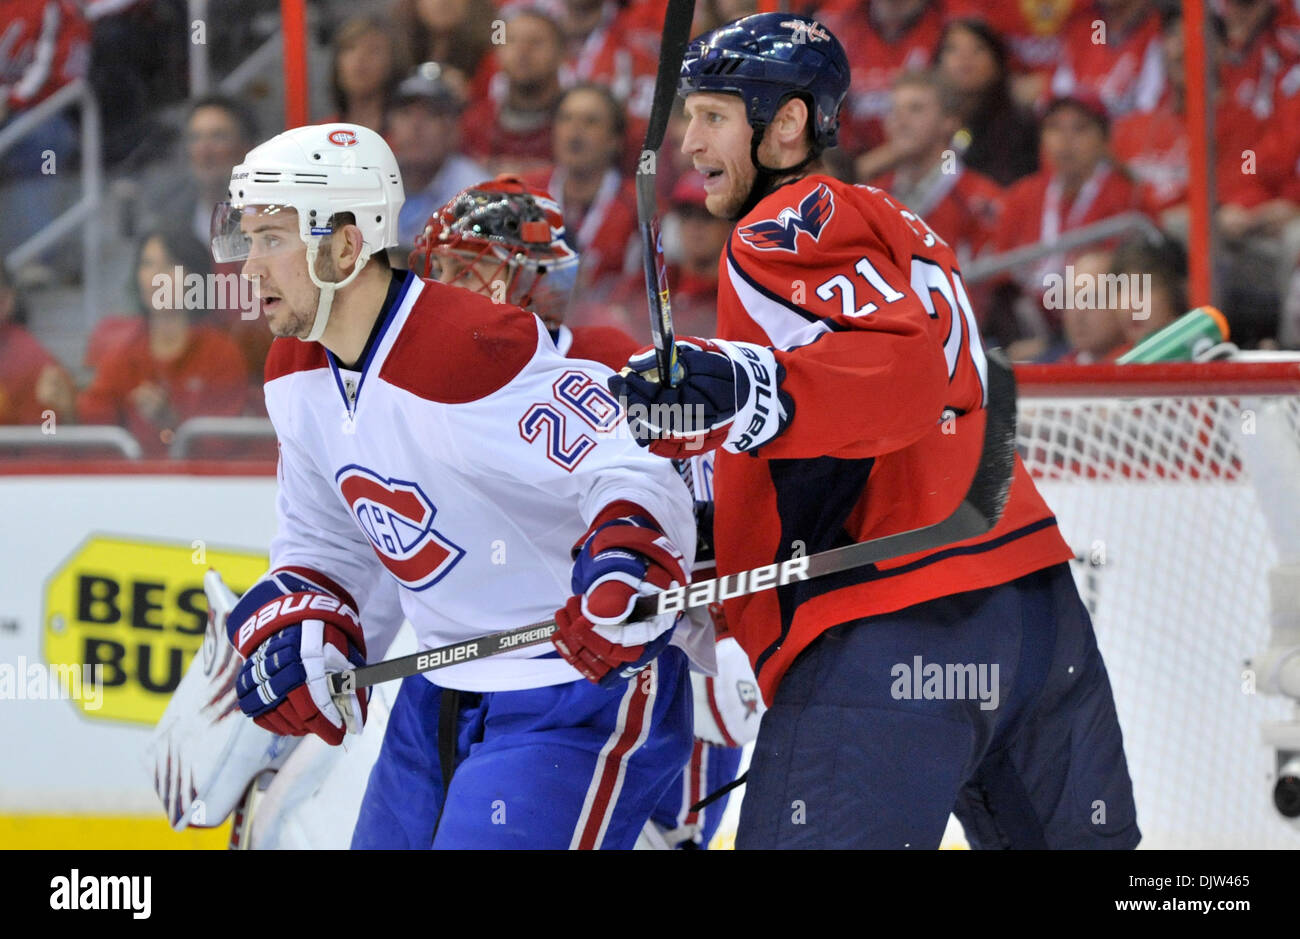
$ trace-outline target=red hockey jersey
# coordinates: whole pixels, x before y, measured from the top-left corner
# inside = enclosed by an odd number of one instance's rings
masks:
[[[1293,161],[1286,158],[1293,141],[1285,109],[1300,104],[1300,97],[1282,101],[1281,118],[1262,134],[1253,121],[1242,121],[1243,113],[1220,97],[1215,109],[1215,130],[1216,198],[1219,203],[1253,207],[1284,190],[1286,182],[1294,180]],[[1116,122],[1112,137],[1112,151],[1138,181],[1146,186],[1153,211],[1162,211],[1187,201],[1189,181],[1189,142],[1186,116],[1177,110],[1168,95],[1155,110],[1130,114]],[[1248,159],[1253,152],[1257,159]]]
[[[1062,184],[1048,168],[1016,182],[1005,194],[1000,222],[994,240],[997,251],[1002,252],[1041,241],[1052,244],[1061,234],[1131,210],[1153,215],[1151,200],[1145,188],[1122,168],[1103,161],[1073,196],[1064,192]],[[1045,276],[1064,268],[1065,255],[1053,255],[1024,266],[1010,276],[1025,290],[1041,297]],[[1111,247],[1119,241],[1117,237],[1106,244]]]
[[[8,111],[13,112],[32,106],[52,94],[64,85],[87,74],[90,60],[90,31],[82,12],[72,0],[7,0],[0,21],[0,94]]]
[[[735,226],[720,264],[718,336],[773,347],[795,407],[789,428],[752,455],[717,451],[715,485],[715,545],[719,571],[735,572],[935,523],[950,515],[969,486],[982,445],[987,365],[953,252],[926,225],[880,190],[815,175],[778,187]],[[1018,461],[1007,510],[992,532],[969,541],[725,602],[725,616],[755,667],[765,699],[771,701],[782,676],[800,651],[831,626],[961,592],[998,585],[1073,556],[1024,467]]]
[[[1139,16],[1137,21],[1124,25],[1108,21],[1104,6],[1098,2],[1090,9],[1084,9],[1070,21],[1063,34],[1064,57],[1053,76],[1050,89],[1053,96],[1091,94],[1100,98],[1113,118],[1132,112],[1152,109],[1160,98],[1165,85],[1161,47],[1160,18],[1153,6]]]

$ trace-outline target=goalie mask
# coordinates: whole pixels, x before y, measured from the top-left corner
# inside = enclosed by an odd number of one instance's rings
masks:
[[[211,227],[213,257],[218,262],[246,261],[251,253],[267,253],[298,248],[293,240],[251,238],[241,225],[249,216],[270,217],[296,212],[297,235],[306,246],[307,269],[312,282],[321,292],[314,323],[305,341],[318,341],[325,331],[335,292],[353,281],[373,254],[397,244],[398,213],[406,197],[395,158],[383,137],[367,128],[349,124],[304,126],[284,132],[251,150],[232,171],[227,200],[214,208]],[[342,213],[350,213],[364,240],[355,266],[340,282],[323,281],[317,271],[316,259],[322,239],[331,235]]]
[[[561,320],[578,274],[579,255],[564,241],[564,225],[558,205],[545,190],[529,188],[517,177],[504,175],[461,192],[432,215],[416,242],[408,264],[416,272],[532,311],[549,323]]]

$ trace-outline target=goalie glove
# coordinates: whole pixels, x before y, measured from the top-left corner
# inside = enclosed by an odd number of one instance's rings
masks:
[[[672,388],[658,383],[655,352],[651,348],[635,354],[621,373],[606,380],[609,388],[624,406],[626,419],[636,441],[660,457],[683,458],[721,447],[733,453],[750,452],[775,438],[787,427],[793,413],[793,401],[780,387],[785,374],[772,349],[757,344],[690,337],[675,343],[683,378]]]
[[[683,556],[644,509],[630,502],[617,502],[605,508],[575,547],[572,586],[574,594],[555,616],[557,629],[552,641],[561,655],[591,681],[607,688],[626,680],[646,666],[669,644],[676,621],[676,614],[666,614],[633,625],[625,622],[638,598],[687,583]]]
[[[319,585],[285,569],[269,575],[244,594],[228,618],[228,638],[245,659],[235,686],[241,710],[262,727],[277,734],[297,737],[313,732],[332,745],[340,745],[347,730],[359,733],[366,716],[367,700],[365,693],[347,695],[348,714],[360,716],[352,727],[330,694],[327,673],[365,665],[365,639],[357,614],[350,604]]]

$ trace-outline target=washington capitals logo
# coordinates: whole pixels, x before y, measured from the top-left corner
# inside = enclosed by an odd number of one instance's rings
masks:
[[[822,183],[802,200],[797,211],[789,207],[782,209],[777,219],[764,219],[739,229],[740,237],[748,244],[760,250],[780,250],[797,252],[797,238],[800,232],[805,232],[815,241],[819,240],[820,233],[833,214],[835,209],[832,193],[826,184]]]
[[[367,469],[354,464],[343,467],[336,475],[337,485],[381,561],[400,583],[412,590],[422,590],[434,584],[449,572],[466,552],[433,529],[432,522],[437,510],[416,483],[381,477]]]

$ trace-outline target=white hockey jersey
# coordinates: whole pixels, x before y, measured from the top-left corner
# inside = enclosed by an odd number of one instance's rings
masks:
[[[563,358],[536,316],[467,291],[408,275],[394,301],[392,292],[371,347],[357,371],[344,370],[323,346],[294,339],[276,339],[266,362],[266,405],[279,439],[278,533],[271,546],[271,569],[295,568],[323,575],[352,596],[371,649],[385,650],[405,615],[423,650],[551,618],[571,594],[571,548],[603,508],[621,499],[636,503],[654,517],[691,564],[696,538],[690,494],[670,463],[649,455],[628,436],[617,403],[604,386],[610,371],[598,363]],[[514,690],[564,683],[582,677],[546,643],[425,674],[441,686],[470,691]],[[713,636],[683,618],[673,639],[700,667],[712,672]]]

